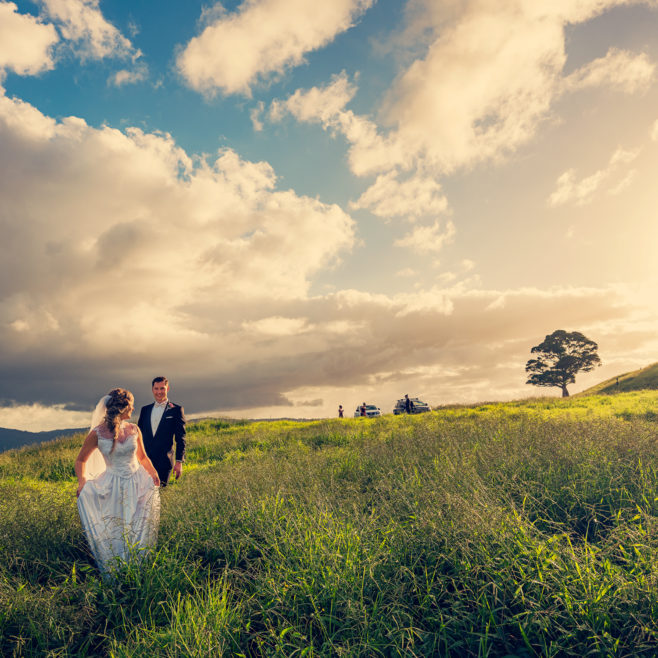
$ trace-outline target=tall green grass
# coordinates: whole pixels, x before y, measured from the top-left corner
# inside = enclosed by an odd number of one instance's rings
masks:
[[[0,455],[0,649],[2,655],[215,656],[606,656],[655,655],[658,638],[658,459],[655,416],[658,395],[633,393],[613,399],[543,400],[443,409],[423,416],[241,424],[207,420],[189,427],[189,462],[181,481],[163,492],[160,538],[153,560],[139,570],[127,565],[112,586],[100,580],[86,548],[76,511],[72,462],[82,437]]]

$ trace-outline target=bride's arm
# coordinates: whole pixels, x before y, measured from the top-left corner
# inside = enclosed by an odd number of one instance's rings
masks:
[[[98,439],[95,430],[91,430],[87,436],[79,452],[74,465],[76,475],[78,479],[78,488],[76,493],[76,497],[80,495],[80,493],[86,482],[85,471],[85,465],[90,455],[98,447]]]
[[[141,430],[137,427],[138,434],[137,441],[137,458],[140,463],[152,478],[156,486],[159,486],[160,482],[157,472],[148,456],[146,454],[143,444]]]

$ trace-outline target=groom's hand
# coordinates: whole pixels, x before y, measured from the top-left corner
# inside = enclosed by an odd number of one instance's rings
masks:
[[[174,475],[176,479],[179,479],[182,473],[182,462],[176,460],[173,470]]]

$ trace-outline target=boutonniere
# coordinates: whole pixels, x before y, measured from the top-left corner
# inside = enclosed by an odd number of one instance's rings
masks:
[[[167,409],[173,409],[174,407],[173,403],[169,402],[167,406]]]

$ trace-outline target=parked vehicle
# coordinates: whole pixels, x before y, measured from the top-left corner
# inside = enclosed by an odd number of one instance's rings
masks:
[[[381,409],[375,405],[367,404],[365,411],[365,417],[372,418],[381,416]],[[358,405],[353,417],[357,418],[362,416],[361,409],[362,405]]]
[[[410,398],[412,405],[412,413],[415,414],[427,412],[432,411],[429,405],[418,398]],[[405,398],[397,400],[393,413],[397,415],[405,413]]]

